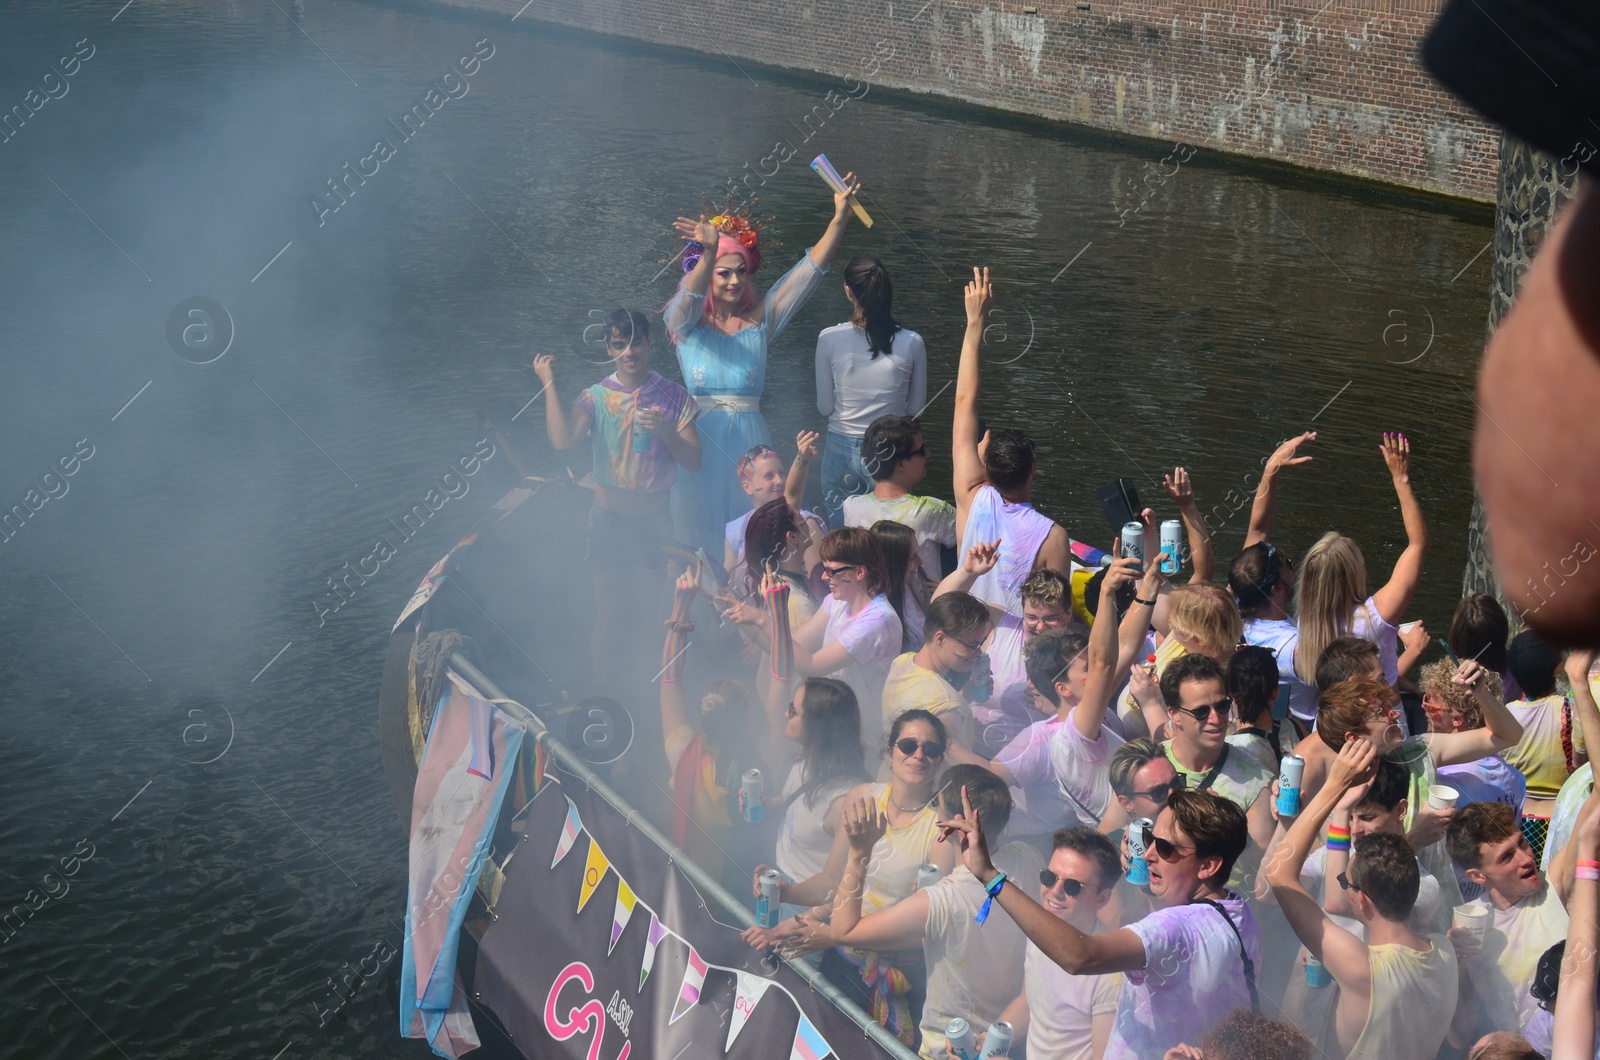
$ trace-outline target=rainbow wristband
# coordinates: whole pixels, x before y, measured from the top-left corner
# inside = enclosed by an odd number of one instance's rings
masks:
[[[785,681],[794,677],[794,654],[788,615],[788,601],[791,588],[786,584],[782,584],[775,589],[765,590],[764,595],[771,632],[770,659],[769,671],[776,680]]]
[[[1326,848],[1331,851],[1349,851],[1351,843],[1351,834],[1349,829],[1331,825],[1327,829]]]

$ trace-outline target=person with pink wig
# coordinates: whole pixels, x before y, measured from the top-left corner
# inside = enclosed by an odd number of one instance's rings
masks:
[[[759,299],[752,277],[762,264],[758,235],[744,218],[732,215],[701,221],[679,216],[674,226],[686,243],[684,280],[664,311],[666,327],[676,346],[683,382],[703,410],[697,425],[705,443],[699,472],[680,473],[671,499],[676,538],[689,545],[706,548],[708,555],[721,554],[725,524],[749,507],[736,471],[736,460],[757,445],[771,445],[771,436],[760,410],[768,349],[819,285],[838,249],[851,214],[849,196],[861,189],[853,174],[845,175],[845,191],[834,195],[834,215],[822,238]]]

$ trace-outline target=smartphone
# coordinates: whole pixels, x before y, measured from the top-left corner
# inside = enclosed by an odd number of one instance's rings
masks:
[[[1125,523],[1139,521],[1139,514],[1142,510],[1136,488],[1132,480],[1119,478],[1097,489],[1096,495],[1115,536],[1120,534]]]

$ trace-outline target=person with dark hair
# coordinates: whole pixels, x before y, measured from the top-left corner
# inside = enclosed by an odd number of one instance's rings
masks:
[[[1168,759],[1190,789],[1213,792],[1238,806],[1249,818],[1250,857],[1239,860],[1229,886],[1241,887],[1271,840],[1275,824],[1270,803],[1270,787],[1275,776],[1252,755],[1237,750],[1226,740],[1234,701],[1227,695],[1225,671],[1215,659],[1204,655],[1185,655],[1173,661],[1160,678],[1160,693],[1170,713],[1171,738],[1163,744]]]
[[[1328,845],[1329,872],[1344,866],[1335,877],[1352,914],[1365,929],[1364,937],[1336,924],[1301,883],[1300,873],[1312,846],[1321,838],[1323,824],[1352,787],[1372,781],[1380,762],[1375,745],[1360,736],[1342,746],[1324,787],[1296,819],[1284,843],[1266,867],[1265,880],[1294,931],[1312,957],[1320,961],[1340,988],[1331,1042],[1340,1054],[1396,1060],[1431,1060],[1442,1044],[1456,1011],[1460,976],[1452,942],[1436,930],[1424,935],[1412,928],[1411,918],[1420,887],[1420,866],[1405,837],[1387,832],[1368,832],[1355,840],[1352,854],[1348,828],[1330,827]]]
[[[842,826],[850,838],[850,859],[833,904],[831,936],[841,943],[874,950],[903,950],[921,945],[927,972],[927,994],[920,1018],[920,1056],[944,1056],[947,1044],[944,1033],[952,1017],[964,1017],[979,1030],[997,1019],[1022,989],[1025,938],[1015,924],[1003,918],[975,919],[987,898],[983,887],[964,866],[887,909],[863,917],[861,906],[862,884],[886,825],[882,810],[868,799],[846,806]],[[963,792],[973,808],[991,822],[996,835],[1003,834],[1012,804],[1005,785],[990,772],[974,765],[951,766],[941,781],[939,804],[944,817],[961,815]],[[1011,843],[996,850],[996,859],[1018,880],[1037,878],[1044,860],[1027,844]]]
[[[756,510],[779,498],[785,498],[806,522],[808,533],[801,566],[808,574],[820,560],[816,550],[826,531],[825,519],[801,508],[809,467],[816,454],[816,432],[802,431],[796,438],[797,454],[786,475],[778,452],[769,445],[758,445],[741,456],[735,465],[740,486],[750,501],[751,508],[726,524],[724,536],[724,568],[731,573],[747,563],[746,548],[747,527]],[[754,584],[759,584],[759,574]]]
[[[810,523],[785,499],[780,497],[753,511],[746,526],[744,568],[739,572],[746,594],[757,592],[766,574],[775,573],[789,587],[788,608],[791,629],[802,627],[816,611],[817,603],[811,593],[806,556],[815,546],[810,540]]]
[[[974,269],[974,280],[965,288],[966,328],[955,387],[952,451],[957,535],[964,553],[980,543],[994,543],[999,550],[998,564],[975,580],[968,592],[1003,611],[990,648],[997,688],[1003,690],[1026,675],[1022,655],[1021,585],[1032,571],[1047,567],[1070,579],[1073,555],[1070,538],[1064,529],[1034,507],[1031,500],[1035,466],[1033,444],[1020,430],[992,430],[980,438],[977,405],[979,389],[979,351],[992,296],[987,270]]]
[[[1508,677],[1508,646],[1511,634],[1509,620],[1503,607],[1494,595],[1487,593],[1473,593],[1463,597],[1457,604],[1446,639],[1452,654],[1459,659],[1474,659],[1490,670],[1500,675],[1504,682]],[[1513,696],[1519,693],[1507,682],[1507,694]]]
[[[1269,648],[1250,645],[1238,650],[1229,661],[1227,671],[1227,690],[1235,705],[1238,728],[1227,740],[1231,745],[1255,757],[1270,772],[1276,774],[1283,754],[1290,752],[1302,736],[1289,715],[1279,720],[1273,717],[1274,707],[1283,690],[1278,662]]]
[[[1501,753],[1506,764],[1521,771],[1526,779],[1527,796],[1521,812],[1538,844],[1535,849],[1536,858],[1554,812],[1556,799],[1567,778],[1589,759],[1582,726],[1578,722],[1572,697],[1563,695],[1557,688],[1557,676],[1562,666],[1562,652],[1532,630],[1525,630],[1513,639],[1508,650],[1508,668],[1522,691],[1519,698],[1505,706],[1523,727],[1523,735],[1516,745]]]
[[[1563,785],[1557,797],[1540,859],[1541,868],[1548,868],[1554,854],[1564,847],[1571,835],[1581,809],[1593,789],[1593,762],[1578,767]],[[1568,653],[1565,670],[1580,728],[1585,733],[1585,745],[1600,747],[1600,711],[1595,700],[1597,652],[1587,649],[1575,649]]]
[[[1445,837],[1449,855],[1471,882],[1483,887],[1483,894],[1471,903],[1480,909],[1487,926],[1482,936],[1472,930],[1452,929],[1450,937],[1462,959],[1464,972],[1470,977],[1480,1005],[1479,1031],[1522,1027],[1535,1008],[1530,989],[1540,956],[1556,941],[1568,935],[1569,919],[1566,903],[1573,884],[1578,844],[1571,844],[1553,859],[1548,876],[1541,871],[1513,810],[1500,802],[1479,802],[1459,810]]]
[[[605,318],[602,332],[616,371],[580,394],[568,415],[556,389],[554,355],[535,355],[532,368],[544,387],[547,438],[558,452],[572,448],[588,434],[592,439],[595,495],[588,522],[588,561],[593,577],[595,614],[590,648],[595,675],[604,685],[615,666],[615,645],[625,640],[621,627],[626,615],[641,610],[628,604],[639,597],[641,577],[658,582],[666,574],[662,527],[680,465],[690,472],[700,467],[702,452],[696,425],[700,407],[684,388],[649,369],[650,330],[648,320],[638,311],[617,309]]]
[[[942,572],[941,550],[956,546],[955,507],[940,499],[910,492],[926,477],[928,452],[920,421],[912,416],[884,415],[871,422],[861,441],[863,459],[874,484],[870,491],[847,497],[843,502],[843,526],[870,526],[881,520],[891,520],[909,526],[916,533],[917,549],[925,572],[936,579]]]
[[[1014,1026],[1014,1040],[1026,1039],[1028,1056],[1037,1060],[1099,1060],[1110,1040],[1123,978],[1119,973],[1070,976],[1029,940],[1025,949],[1022,992],[999,1016]],[[1051,836],[1052,849],[1047,867],[1039,873],[1038,902],[1047,912],[1090,936],[1108,929],[1099,919],[1122,875],[1117,850],[1108,839],[1091,828],[1062,828]]]
[[[1155,910],[1142,920],[1121,928],[1091,935],[1052,914],[992,863],[987,847],[983,817],[964,805],[962,816],[943,819],[938,825],[950,839],[959,839],[962,862],[1043,954],[1072,976],[1125,972],[1112,1035],[1104,1056],[1116,1060],[1141,1060],[1160,1056],[1189,1037],[1204,1033],[1236,1006],[1259,1007],[1255,970],[1262,956],[1256,919],[1245,899],[1224,884],[1250,840],[1245,814],[1233,803],[1208,791],[1174,790],[1147,838],[1150,851],[1150,890]]]
[[[886,594],[901,619],[903,631],[902,647],[914,652],[923,645],[925,637],[923,629],[927,607],[937,583],[929,579],[924,570],[914,531],[906,525],[890,520],[879,520],[869,528],[877,537],[884,554],[889,583]]]
[[[857,527],[831,531],[821,542],[822,574],[831,591],[811,619],[793,633],[790,642],[797,673],[802,676],[839,676],[855,693],[863,719],[864,752],[875,745],[877,729],[871,720],[881,715],[883,683],[902,642],[900,619],[884,594],[889,584],[881,547],[872,532]],[[747,601],[729,606],[725,617],[742,624],[759,626],[770,635],[772,619],[766,607]]]
[[[989,611],[981,602],[963,592],[943,595],[930,604],[924,623],[925,640],[920,649],[896,656],[889,669],[882,696],[882,725],[887,729],[903,712],[918,707],[941,718],[954,743],[969,750],[974,740],[971,704],[963,694],[973,666],[982,654],[981,646],[990,629]]]
[[[1233,1011],[1213,1026],[1203,1039],[1200,1048],[1181,1045],[1167,1052],[1162,1060],[1313,1060],[1315,1048],[1311,1040],[1296,1026],[1291,1023],[1271,1019],[1241,1007]]]
[[[892,282],[886,267],[874,257],[852,257],[843,270],[844,290],[851,309],[851,320],[822,330],[817,339],[815,361],[818,412],[829,420],[821,486],[832,527],[843,525],[841,507],[847,498],[870,491],[878,478],[862,443],[869,426],[881,416],[914,417],[926,403],[926,347],[920,334],[902,327],[893,316]]]

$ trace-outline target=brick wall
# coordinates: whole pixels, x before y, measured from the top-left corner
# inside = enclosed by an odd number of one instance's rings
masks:
[[[1493,202],[1499,134],[1442,90],[1422,68],[1416,49],[1443,0],[1208,0],[1038,0],[1028,3],[951,0],[532,0],[518,16],[781,67],[820,72],[1120,134],[1177,142],[1461,198]],[[454,6],[514,14],[526,0],[444,0]]]

